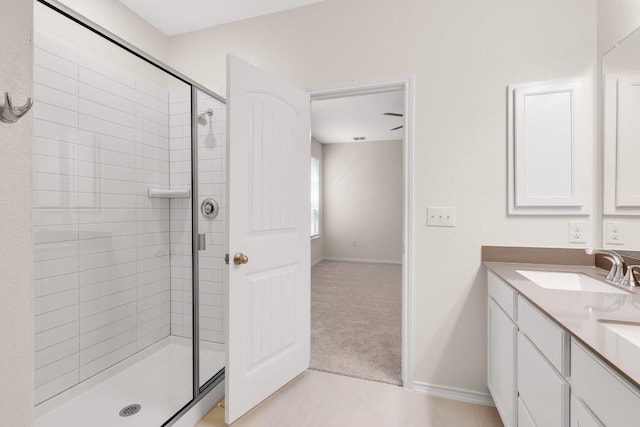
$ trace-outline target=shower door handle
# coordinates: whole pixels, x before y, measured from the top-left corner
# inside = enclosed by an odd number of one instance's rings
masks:
[[[206,250],[206,234],[198,234],[198,238],[197,242],[198,248],[199,251],[203,251]]]

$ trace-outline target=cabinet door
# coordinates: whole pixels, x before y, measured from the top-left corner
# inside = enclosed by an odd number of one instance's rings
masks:
[[[579,400],[572,396],[571,399],[571,420],[570,427],[604,427],[590,412]]]
[[[502,309],[489,297],[488,312],[488,386],[497,408],[506,427],[516,427],[516,368],[515,361],[516,353],[517,327]]]
[[[569,386],[545,358],[523,334],[519,332],[517,341],[518,365],[517,376],[519,397],[523,400],[531,417],[537,426],[544,427],[566,427],[569,423]]]

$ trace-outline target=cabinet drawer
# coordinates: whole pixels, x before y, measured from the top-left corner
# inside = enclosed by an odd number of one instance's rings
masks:
[[[518,422],[517,427],[537,427],[527,409],[522,399],[518,398]]]
[[[579,400],[572,396],[571,399],[571,420],[570,427],[604,427],[589,411]]]
[[[524,334],[518,333],[518,389],[520,398],[525,402],[529,413],[536,426],[545,427],[567,427],[569,420],[569,386],[562,376],[561,377]]]
[[[515,303],[517,294],[515,290],[492,272],[488,270],[488,290],[489,296],[495,300],[498,304],[511,318],[515,320]]]
[[[585,404],[602,423],[607,426],[624,427],[637,427],[640,423],[640,394],[638,390],[582,346],[573,340],[571,345],[572,383],[572,393],[581,399]]]
[[[518,296],[518,302],[517,306],[518,314],[518,325],[520,329],[558,371],[563,375],[568,375],[569,371],[568,366],[569,359],[568,355],[569,341],[569,337],[566,332],[556,325],[521,296]]]

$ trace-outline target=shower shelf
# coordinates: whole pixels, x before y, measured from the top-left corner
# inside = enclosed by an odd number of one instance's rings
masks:
[[[169,199],[178,198],[190,198],[190,189],[165,189],[151,188],[151,186],[148,190],[148,197],[153,198],[171,198]]]

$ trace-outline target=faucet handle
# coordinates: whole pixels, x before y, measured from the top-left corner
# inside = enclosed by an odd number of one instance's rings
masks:
[[[640,281],[637,279],[635,273],[634,275],[634,270],[636,270],[640,271],[640,265],[631,265],[627,267],[627,271],[623,279],[623,283],[625,286],[632,287],[640,286]]]

